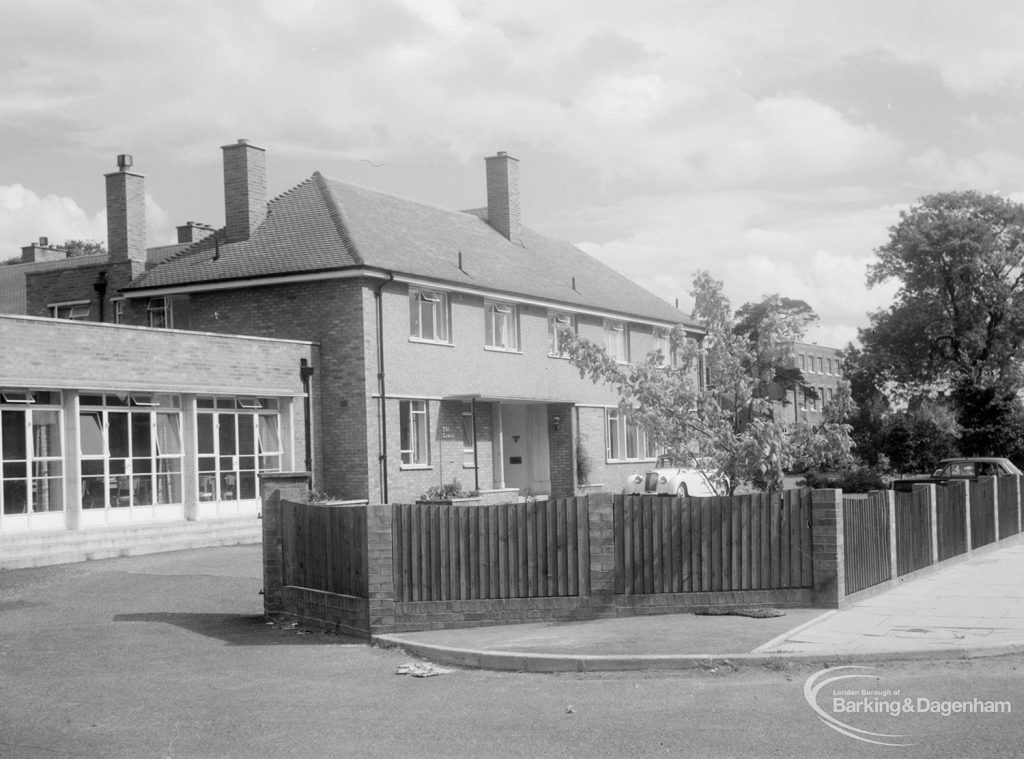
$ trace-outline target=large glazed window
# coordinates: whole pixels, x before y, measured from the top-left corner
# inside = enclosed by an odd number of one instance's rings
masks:
[[[197,402],[197,415],[199,496],[201,501],[226,501],[253,500],[258,497],[258,479],[260,472],[279,471],[283,452],[279,429],[278,400],[270,398],[233,397],[229,398],[200,398]]]
[[[182,458],[180,397],[139,393],[81,395],[79,419],[83,509],[128,509],[145,506],[180,504],[182,500]]]
[[[62,415],[59,393],[6,390],[0,392],[0,506],[4,515],[16,515],[60,511],[64,510],[64,488],[62,450]]]
[[[620,409],[608,409],[606,413],[606,454],[608,461],[644,461],[656,458],[658,451],[652,436],[646,428],[623,414]]]

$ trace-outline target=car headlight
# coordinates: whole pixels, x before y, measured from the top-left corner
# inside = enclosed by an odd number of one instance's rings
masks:
[[[664,475],[662,475],[659,480],[660,484],[666,484],[667,482],[667,477]]]
[[[642,482],[642,478],[639,474],[635,474],[632,478],[634,483],[638,483]]]

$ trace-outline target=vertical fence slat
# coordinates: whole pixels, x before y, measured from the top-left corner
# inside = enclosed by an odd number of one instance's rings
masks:
[[[663,568],[663,559],[661,549],[661,543],[662,527],[660,502],[669,499],[662,497],[656,499],[652,499],[648,505],[648,512],[647,529],[650,535],[650,541],[648,545],[650,549],[649,560],[651,567],[651,583],[648,593],[659,593],[663,592],[661,584],[661,575]]]
[[[576,503],[577,515],[578,562],[579,586],[579,595],[589,596],[591,591],[590,578],[590,552],[589,531],[590,527],[589,518],[589,502],[587,498],[579,498]]]

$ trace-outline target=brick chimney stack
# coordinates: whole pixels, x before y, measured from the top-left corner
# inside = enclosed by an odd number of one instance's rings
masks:
[[[128,171],[132,166],[132,155],[122,154],[117,157],[118,171],[105,175],[108,237],[107,245],[110,261],[124,261],[128,260],[143,264],[146,260],[146,222],[144,176]]]
[[[240,139],[235,144],[223,146],[223,162],[227,241],[247,240],[267,217],[267,190],[265,149],[248,144],[248,140]]]
[[[180,244],[196,242],[210,235],[214,230],[205,224],[189,221],[186,224],[177,226],[177,243]]]
[[[518,182],[518,160],[501,151],[497,155],[485,158],[486,167],[488,223],[513,243],[521,244],[521,224],[520,201]]]
[[[38,243],[33,243],[27,246],[21,247],[21,263],[27,263],[44,262],[60,260],[66,258],[66,251],[62,248],[51,246],[47,237],[40,237]]]

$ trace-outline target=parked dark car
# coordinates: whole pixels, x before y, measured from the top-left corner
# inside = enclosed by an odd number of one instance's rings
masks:
[[[974,480],[980,477],[997,476],[1022,475],[1021,471],[1008,459],[996,457],[962,457],[942,460],[938,469],[930,476],[902,478],[893,482],[893,489],[897,491],[911,491],[916,484],[942,484],[952,480]]]

